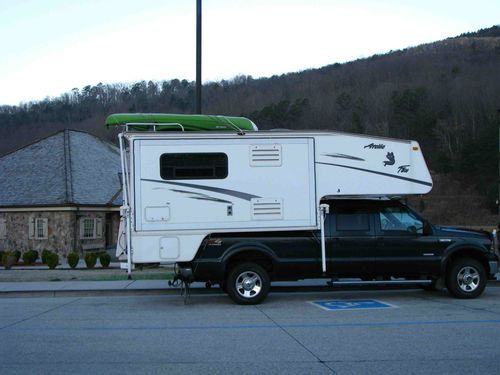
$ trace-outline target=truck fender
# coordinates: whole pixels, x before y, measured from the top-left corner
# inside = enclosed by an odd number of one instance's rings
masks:
[[[272,249],[265,245],[261,243],[252,241],[245,241],[243,242],[239,242],[233,245],[226,250],[222,256],[222,262],[225,267],[234,256],[246,252],[254,252],[263,256],[270,259],[274,263],[276,259],[276,255]]]
[[[487,272],[489,272],[489,268],[487,258],[484,249],[476,245],[472,244],[459,244],[445,250],[441,262],[441,274],[444,275],[446,274],[446,268],[448,264],[450,259],[456,256],[460,253],[463,253],[463,257],[469,255],[470,257],[478,259],[484,265]]]

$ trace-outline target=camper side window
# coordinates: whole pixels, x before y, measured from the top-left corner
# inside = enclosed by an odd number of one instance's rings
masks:
[[[169,180],[196,179],[223,179],[227,177],[228,173],[228,159],[226,154],[222,153],[169,153],[160,155],[160,175],[162,179]]]

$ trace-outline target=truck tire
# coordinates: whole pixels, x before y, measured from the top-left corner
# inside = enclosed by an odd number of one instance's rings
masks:
[[[447,274],[446,282],[446,286],[449,292],[456,298],[467,299],[475,298],[482,294],[485,288],[487,281],[486,272],[484,266],[477,260],[470,258],[461,258],[454,261],[451,265]]]
[[[250,262],[236,264],[231,270],[228,275],[226,283],[227,292],[231,299],[235,302],[242,305],[251,305],[258,304],[264,300],[269,292],[270,286],[270,279],[268,273],[258,264]]]

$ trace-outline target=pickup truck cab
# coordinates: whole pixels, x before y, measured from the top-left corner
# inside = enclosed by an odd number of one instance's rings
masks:
[[[495,236],[487,232],[445,227],[431,224],[412,209],[397,200],[331,200],[322,202],[328,204],[330,208],[325,220],[326,253],[327,271],[322,273],[321,242],[320,231],[247,232],[235,233],[214,233],[206,237],[192,262],[179,266],[192,268],[193,280],[219,284],[236,303],[243,304],[256,304],[264,300],[269,291],[271,281],[295,280],[313,278],[331,278],[333,284],[342,284],[342,278],[359,279],[358,284],[414,283],[428,289],[444,284],[452,295],[458,298],[475,298],[483,292],[488,279],[493,278],[498,269],[498,250]]]

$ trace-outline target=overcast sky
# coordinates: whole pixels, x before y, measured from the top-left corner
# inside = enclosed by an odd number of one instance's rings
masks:
[[[123,82],[127,83],[143,80],[195,79],[195,34],[196,0],[0,0],[0,104],[16,104],[59,94],[90,84]],[[500,23],[499,0],[398,0],[203,0],[203,81],[213,81],[231,78],[239,74],[251,75],[255,78],[319,67],[442,39]]]

